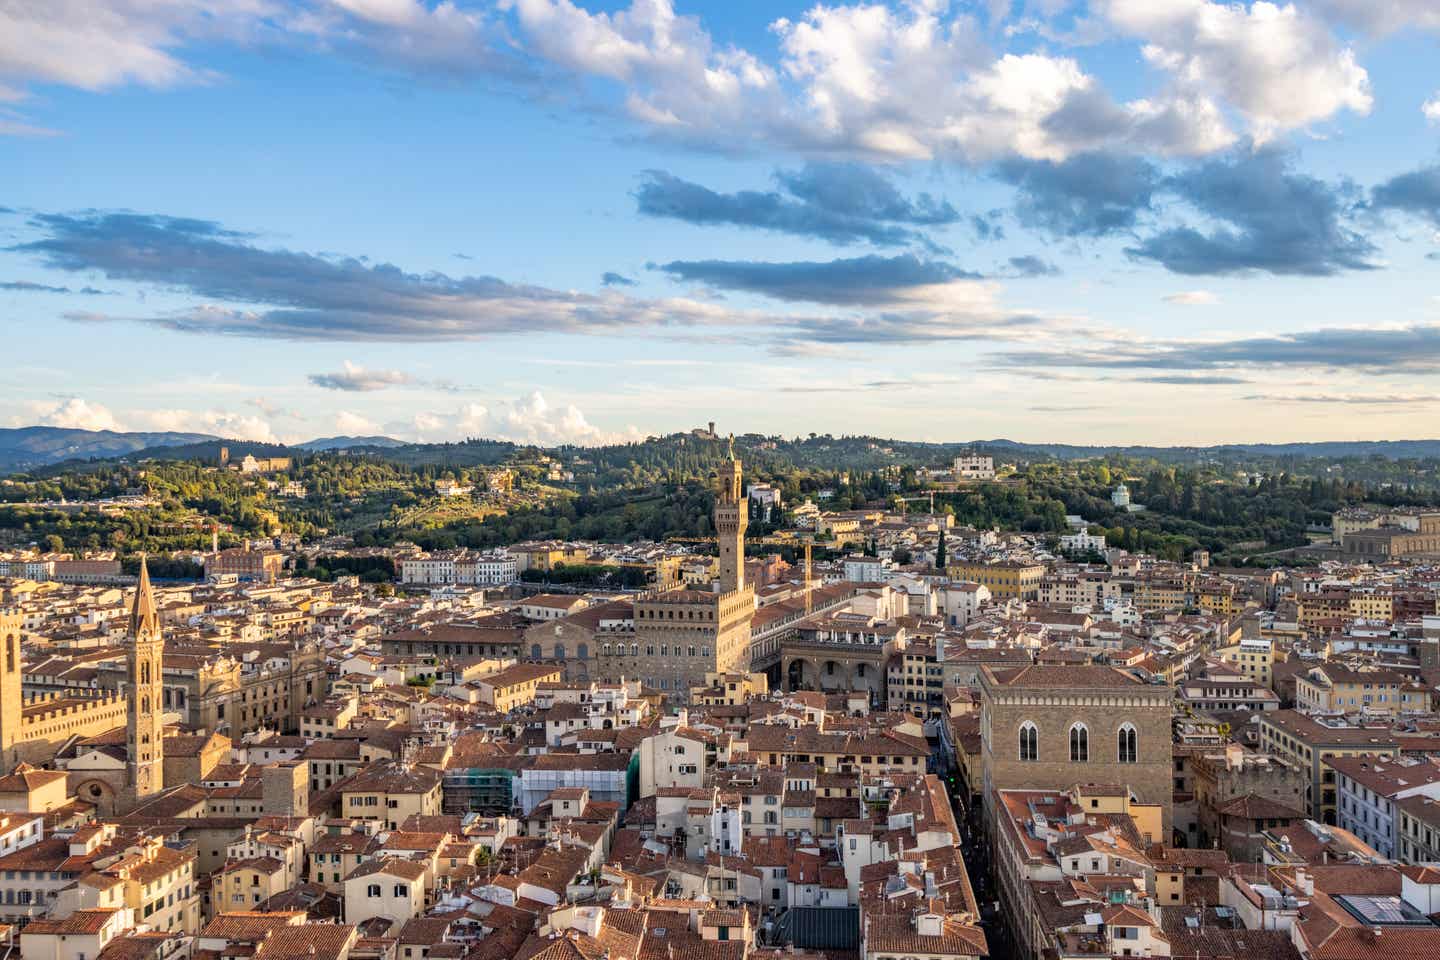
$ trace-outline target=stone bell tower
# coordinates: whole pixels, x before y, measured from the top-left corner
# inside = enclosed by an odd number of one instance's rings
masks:
[[[163,791],[163,640],[146,561],[142,557],[138,586],[129,621],[127,654],[130,698],[127,720],[127,758],[125,798],[129,807]]]

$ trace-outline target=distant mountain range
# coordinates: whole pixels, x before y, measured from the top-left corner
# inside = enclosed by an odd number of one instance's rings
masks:
[[[225,445],[235,460],[250,452],[257,456],[284,456],[293,451],[383,451],[400,461],[411,463],[497,463],[517,447],[510,443],[477,439],[448,444],[414,444],[384,436],[339,436],[319,438],[288,446],[226,439],[201,433],[93,431],[43,426],[0,428],[0,474],[36,470],[72,461],[99,460],[126,457],[214,460]],[[834,458],[833,447],[893,446],[896,453],[918,461],[934,459],[939,463],[962,448],[972,448],[1001,457],[1073,460],[1115,453],[1176,463],[1194,459],[1383,457],[1389,459],[1440,458],[1440,440],[1348,441],[1198,446],[1087,445],[1026,443],[1001,438],[950,444],[916,443],[867,437],[824,438],[794,443],[781,441],[777,453],[800,460],[804,449],[820,445],[820,459]],[[635,446],[612,451],[625,458]],[[765,438],[749,436],[742,439],[757,442]],[[638,446],[668,442],[662,438]]]
[[[297,448],[312,451],[322,451],[341,450],[359,447],[367,447],[383,449],[391,449],[408,446],[406,442],[383,436],[338,436],[326,438],[320,438],[293,445]]]
[[[126,433],[39,426],[0,429],[0,472],[15,472],[76,459],[109,458],[123,456],[142,449],[158,447],[170,447],[219,439],[206,434],[173,432]]]
[[[1130,456],[1172,458],[1177,454],[1192,454],[1196,456],[1222,456],[1226,454],[1241,454],[1280,457],[1320,457],[1337,458],[1361,456],[1380,456],[1392,459],[1440,457],[1440,439],[1379,441],[1331,441],[1280,443],[1248,443],[1201,446],[1087,445],[1027,443],[1001,439],[973,442],[973,446],[997,453],[1007,450],[1026,455],[1045,455],[1060,459],[1075,459],[1117,453]]]

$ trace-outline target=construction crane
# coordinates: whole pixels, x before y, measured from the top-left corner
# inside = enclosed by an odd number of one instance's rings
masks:
[[[804,533],[797,538],[793,535],[775,535],[746,540],[746,543],[754,543],[779,546],[803,548],[804,611],[807,616],[812,612],[812,554],[814,542],[814,534]],[[716,537],[684,537],[676,536],[667,538],[667,542],[677,543],[712,544],[716,543]]]
[[[916,500],[928,500],[929,506],[929,513],[934,515],[934,490],[927,493],[929,494],[904,497],[898,497],[892,498],[901,501],[901,508],[902,516],[906,516],[906,502]]]

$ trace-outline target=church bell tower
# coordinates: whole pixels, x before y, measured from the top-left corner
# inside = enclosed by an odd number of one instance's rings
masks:
[[[163,640],[146,562],[142,556],[138,586],[128,627],[128,665],[130,700],[127,718],[127,792],[129,799],[137,803],[163,790]]]

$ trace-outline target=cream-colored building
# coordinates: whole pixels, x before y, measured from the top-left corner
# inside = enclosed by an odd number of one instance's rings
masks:
[[[532,703],[541,684],[548,683],[561,683],[563,676],[563,667],[554,664],[520,663],[475,681],[479,691],[481,701],[503,714]]]
[[[0,811],[45,813],[66,805],[70,800],[67,784],[67,774],[63,771],[37,769],[22,762],[7,776],[0,778]]]
[[[433,768],[421,765],[409,766],[392,762],[373,764],[342,787],[342,810],[345,818],[381,821],[387,830],[395,830],[411,816],[435,816],[441,813],[442,774]]]
[[[1296,704],[1300,709],[1325,713],[1363,712],[1393,714],[1408,710],[1401,693],[1409,678],[1397,671],[1378,668],[1354,668],[1332,662],[1318,665],[1296,677]]]
[[[358,924],[372,918],[381,917],[391,921],[394,933],[408,921],[420,915],[424,908],[428,872],[425,866],[406,859],[391,858],[369,861],[351,873],[344,882],[344,918],[347,923]]]
[[[685,727],[676,727],[646,738],[642,741],[638,750],[640,762],[639,797],[654,796],[660,788],[700,788],[714,759],[713,738]]]
[[[769,692],[768,677],[763,673],[741,673],[737,674],[707,673],[704,684],[690,690],[690,701],[691,705],[718,706],[732,706],[744,704],[751,698],[762,698]]]
[[[233,912],[256,909],[260,903],[288,889],[285,863],[272,857],[254,857],[229,862],[213,876],[211,890],[211,908],[213,916],[223,912]]]
[[[1248,678],[1268,687],[1271,681],[1274,661],[1273,643],[1267,638],[1243,638],[1233,644],[1219,648],[1215,652],[1223,662],[1235,668]]]
[[[353,832],[343,832],[336,834],[326,834],[316,839],[308,854],[310,882],[323,884],[328,891],[339,894],[343,892],[344,878],[360,866],[367,858],[372,839],[368,834]]]
[[[31,921],[20,933],[21,956],[26,960],[95,960],[106,946],[130,926],[128,910],[119,908],[96,908],[77,911],[64,918],[48,918]]]

